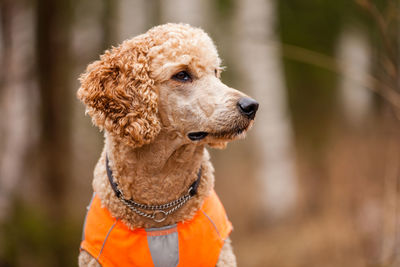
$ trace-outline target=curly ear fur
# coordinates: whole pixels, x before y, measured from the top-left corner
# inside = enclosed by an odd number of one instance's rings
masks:
[[[126,41],[119,46],[106,51],[99,59],[88,66],[86,72],[82,74],[80,78],[81,86],[77,92],[77,96],[86,106],[86,111],[92,118],[93,123],[101,129],[104,129],[112,135],[121,137],[127,144],[137,147],[150,143],[160,131],[160,122],[158,117],[157,100],[157,94],[154,87],[154,80],[149,77],[149,61],[147,55],[149,48],[149,41],[142,35]]]

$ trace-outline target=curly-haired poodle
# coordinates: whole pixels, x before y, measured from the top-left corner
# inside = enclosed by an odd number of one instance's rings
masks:
[[[104,131],[105,143],[103,151],[94,171],[93,187],[95,192],[86,216],[79,260],[79,266],[235,266],[236,262],[229,237],[232,227],[226,216],[225,211],[214,190],[214,171],[205,146],[224,148],[229,141],[243,137],[252,124],[259,104],[244,94],[223,84],[220,79],[221,61],[213,42],[203,30],[182,24],[165,24],[151,29],[146,33],[125,41],[120,45],[107,51],[96,61],[89,65],[80,78],[81,84],[77,96],[84,104],[95,125]]]

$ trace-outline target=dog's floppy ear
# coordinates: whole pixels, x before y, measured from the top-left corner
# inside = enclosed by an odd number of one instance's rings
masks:
[[[126,41],[119,46],[105,52],[100,58],[100,60],[94,62],[87,67],[86,72],[82,74],[80,78],[81,86],[77,92],[77,96],[86,106],[86,111],[92,118],[93,123],[101,129],[104,129],[112,135],[121,137],[128,145],[138,147],[151,142],[160,130],[160,122],[158,117],[157,104],[157,94],[154,88],[154,82],[149,75],[149,64],[147,54],[149,48],[145,39],[136,37],[136,38]]]

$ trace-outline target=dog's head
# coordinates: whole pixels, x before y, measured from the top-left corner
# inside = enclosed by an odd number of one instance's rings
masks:
[[[219,78],[221,70],[219,57],[216,48],[207,34],[200,29],[181,24],[166,24],[151,29],[146,33],[126,41],[102,55],[99,60],[89,65],[86,71],[81,77],[81,87],[78,91],[78,98],[86,104],[87,110],[95,125],[113,135],[119,137],[129,145],[136,147],[152,142],[162,128],[174,133],[185,142],[206,143],[218,147],[223,146],[229,141],[243,136],[252,124],[258,105],[256,101],[222,83]]]

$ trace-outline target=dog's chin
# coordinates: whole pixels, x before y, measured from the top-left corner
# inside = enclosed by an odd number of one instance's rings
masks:
[[[212,142],[208,143],[208,146],[212,148],[219,149],[225,149],[227,147],[228,141],[224,141],[226,142]]]

